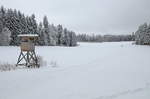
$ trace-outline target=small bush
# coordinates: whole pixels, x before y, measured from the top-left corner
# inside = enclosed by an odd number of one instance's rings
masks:
[[[37,58],[37,60],[39,67],[46,66],[47,64],[47,62],[43,60],[43,57],[38,55]]]
[[[53,68],[58,67],[58,65],[56,61],[51,61],[50,63],[51,67],[55,67]]]
[[[16,69],[16,66],[12,64],[6,63],[0,63],[0,71],[8,71]]]

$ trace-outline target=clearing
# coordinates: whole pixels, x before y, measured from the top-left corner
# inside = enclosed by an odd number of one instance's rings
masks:
[[[105,43],[78,43],[81,45],[77,47],[50,47],[44,46],[46,47],[36,47],[36,51],[38,55],[42,56],[45,61],[48,63],[44,66],[38,69],[20,69],[4,72],[0,72],[0,99],[150,99],[150,46],[133,45],[132,42],[107,42]],[[0,62],[6,62],[14,64],[16,63],[20,51],[18,47],[0,47]]]

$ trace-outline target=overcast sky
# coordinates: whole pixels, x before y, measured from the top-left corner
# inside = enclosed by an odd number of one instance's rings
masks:
[[[11,8],[19,10],[27,15],[31,15],[33,12],[36,16],[37,21],[41,21],[44,15],[47,15],[50,23],[54,23],[55,25],[60,24],[61,24],[65,27],[76,32],[77,33],[86,33],[91,34],[89,33],[104,34],[128,34],[133,32],[136,31],[137,27],[145,22],[150,22],[150,0],[0,0],[0,5],[2,5],[7,8]]]

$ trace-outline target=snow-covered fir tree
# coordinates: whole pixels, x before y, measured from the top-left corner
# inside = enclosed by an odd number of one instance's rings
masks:
[[[24,14],[22,14],[19,10],[17,13],[17,17],[18,17],[21,30],[22,33],[25,34],[29,33],[28,25],[26,17],[25,18]]]
[[[3,26],[1,13],[0,14],[0,34],[2,32]]]
[[[13,13],[13,10],[12,9],[8,9],[7,13],[6,14],[5,23],[5,27],[7,27],[11,32],[11,39],[10,44],[13,45],[18,45],[19,44],[19,40],[17,35],[20,34],[21,34],[21,30],[19,22],[17,17],[14,16],[17,14]]]
[[[77,42],[76,36],[74,32],[70,31],[72,32],[69,32],[70,43],[69,46],[76,46]]]
[[[136,44],[146,45],[150,45],[150,25],[147,25],[147,23],[142,24],[144,25],[139,26],[138,30],[135,32],[135,38]]]
[[[63,29],[62,25],[58,25],[57,28],[57,36],[58,40],[57,43],[58,45],[62,45],[63,43],[63,35],[64,37],[63,33]]]
[[[10,42],[11,38],[10,39],[11,33],[9,29],[5,27],[5,29],[4,27],[0,33],[0,45],[3,46],[8,46]]]
[[[50,41],[50,45],[55,46],[56,46],[57,40],[57,36],[56,38],[57,31],[56,27],[52,24],[50,25],[49,26],[49,31]]]
[[[45,15],[43,19],[43,23],[44,35],[44,41],[46,46],[50,45],[50,41],[49,30],[49,24],[48,20],[46,16]]]
[[[145,44],[150,45],[150,25],[148,25],[146,33],[144,38],[145,40]]]
[[[70,41],[69,32],[65,27],[64,32],[64,36],[63,41],[64,45],[69,46],[70,45]]]
[[[44,35],[43,26],[41,22],[40,22],[37,29],[38,35],[39,33],[38,45],[42,45],[41,46],[45,45],[44,39]]]

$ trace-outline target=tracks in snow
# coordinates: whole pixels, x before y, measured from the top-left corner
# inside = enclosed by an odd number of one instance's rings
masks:
[[[136,88],[137,89],[128,90],[116,93],[116,94],[109,95],[107,96],[101,96],[94,99],[113,99],[118,98],[118,97],[127,95],[132,94],[130,95],[134,94],[147,90],[149,90],[150,88],[150,83],[146,83],[144,87]]]

